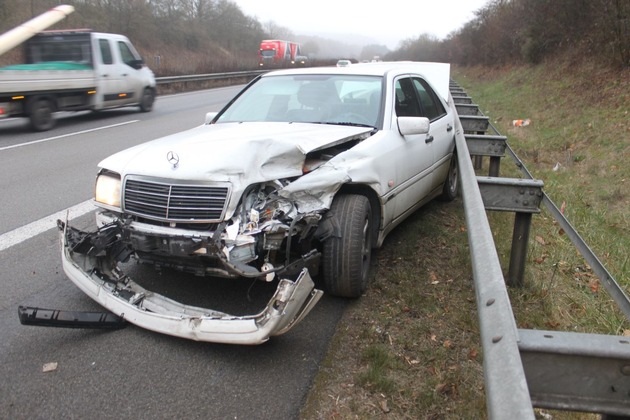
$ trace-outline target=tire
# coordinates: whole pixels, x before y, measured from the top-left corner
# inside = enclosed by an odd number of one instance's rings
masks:
[[[46,131],[52,129],[56,122],[53,115],[55,110],[53,102],[48,99],[42,98],[40,99],[35,99],[29,106],[29,116],[31,128],[35,131]]]
[[[457,155],[453,154],[450,164],[447,176],[444,183],[442,193],[440,197],[441,200],[449,202],[454,200],[457,196],[459,187],[458,172],[458,166]]]
[[[323,281],[327,292],[336,296],[351,298],[358,298],[366,291],[369,278],[373,231],[372,226],[372,213],[370,203],[366,196],[350,194],[335,197],[330,209],[339,227],[340,235],[331,237],[323,243],[322,269]]]
[[[141,111],[144,112],[148,112],[152,111],[154,102],[155,100],[155,93],[154,89],[149,88],[145,88],[143,91],[141,101],[139,105]]]

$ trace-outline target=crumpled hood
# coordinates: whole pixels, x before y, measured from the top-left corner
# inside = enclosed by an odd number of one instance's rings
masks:
[[[100,162],[99,166],[118,173],[123,177],[130,174],[174,179],[240,183],[246,184],[302,175],[302,166],[307,153],[366,136],[373,128],[318,124],[293,123],[246,122],[205,125],[130,148],[113,155]],[[167,159],[174,156],[176,161]]]

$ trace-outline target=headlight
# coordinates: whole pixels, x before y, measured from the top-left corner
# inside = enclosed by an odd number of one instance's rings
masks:
[[[121,192],[121,183],[120,176],[112,173],[102,173],[97,176],[95,191],[95,201],[108,206],[120,208],[121,204],[120,202]]]

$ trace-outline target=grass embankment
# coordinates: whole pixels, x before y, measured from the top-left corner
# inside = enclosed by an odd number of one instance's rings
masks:
[[[460,198],[453,203],[433,202],[395,230],[374,258],[372,283],[366,295],[351,304],[341,323],[301,416],[305,419],[387,418],[432,419],[484,418],[486,414],[481,349],[479,342],[476,308],[462,204]],[[504,136],[535,177],[544,181],[546,194],[556,203],[627,293],[630,288],[630,228],[628,207],[630,200],[630,141],[628,72],[605,70],[594,65],[556,62],[538,66],[496,69],[476,68],[455,69],[453,76]],[[524,287],[508,289],[519,328],[630,335],[630,327],[594,274],[546,211],[533,217]],[[514,216],[507,213],[488,213],[503,268],[507,272]],[[518,172],[508,157],[501,164],[501,176],[518,177]],[[596,418],[592,415],[552,412],[553,418]],[[512,119],[531,119],[528,127],[511,127]],[[481,174],[487,175],[487,160]]]

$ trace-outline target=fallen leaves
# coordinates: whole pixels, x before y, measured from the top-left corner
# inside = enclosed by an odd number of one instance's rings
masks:
[[[451,397],[456,395],[457,393],[457,387],[455,384],[449,383],[441,383],[436,386],[435,391],[440,394],[442,395]]]
[[[404,357],[404,358],[407,364],[411,365],[415,365],[420,364],[420,361],[415,359],[410,359],[409,357],[405,356]]]
[[[387,400],[382,400],[379,405],[380,405],[381,410],[385,413],[389,413],[391,411],[388,405]]]
[[[544,263],[544,262],[548,256],[547,254],[542,254],[541,256],[534,259],[534,260],[537,264],[541,264]]]
[[[430,284],[435,285],[439,284],[439,281],[437,275],[433,272],[432,271],[429,275],[430,280]]]

